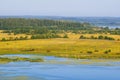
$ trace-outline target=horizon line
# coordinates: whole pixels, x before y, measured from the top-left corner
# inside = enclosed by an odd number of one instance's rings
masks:
[[[12,16],[12,17],[16,16],[20,17],[18,16],[34,16],[32,17],[36,16],[47,17],[112,17],[110,18],[114,17],[118,17],[116,18],[120,17],[120,16],[65,16],[57,15],[59,16],[55,15],[1,15],[0,16],[4,16],[11,17]]]

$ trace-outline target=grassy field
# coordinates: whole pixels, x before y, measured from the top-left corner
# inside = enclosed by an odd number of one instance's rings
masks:
[[[104,34],[78,34],[68,33],[69,38],[74,39],[80,39],[78,38],[82,35],[89,38],[92,36],[97,37],[101,35],[104,36],[106,36],[114,38],[116,40],[120,39],[120,35],[116,35]]]
[[[66,34],[67,34],[70,39],[79,39],[81,35],[82,35],[89,38],[92,36],[97,37],[101,35],[104,36],[106,36],[114,38],[116,40],[118,40],[119,39],[120,41],[120,35],[116,35],[104,34],[78,34],[70,33],[66,33],[64,34],[57,34],[60,35],[62,37]],[[10,39],[8,38],[13,38],[13,39],[17,37],[20,38],[22,36],[23,37],[27,36],[29,40],[30,39],[31,35],[22,34],[18,34],[14,35],[14,33],[8,34],[10,33],[3,33],[2,34],[3,30],[0,30],[0,40],[3,38]]]
[[[2,40],[2,38],[9,39],[9,38],[13,38],[13,39],[17,37],[20,38],[22,36],[23,37],[27,36],[29,39],[31,36],[32,35],[20,34],[16,34],[16,35],[13,33],[3,33],[3,30],[0,30],[0,40]]]
[[[16,53],[16,54],[20,53],[27,54],[33,53],[34,54],[38,54],[51,55],[63,57],[80,58],[120,58],[120,41],[115,41],[99,40],[85,40],[73,39],[75,40],[71,39],[42,39],[38,40],[30,40],[14,41],[0,42],[0,54],[8,54],[12,53],[10,54]]]
[[[67,34],[69,38],[65,39],[64,38],[52,39],[42,39],[30,40],[26,40],[8,41],[0,41],[0,54],[32,54],[36,54],[49,55],[62,57],[79,58],[120,58],[120,41],[117,40],[120,39],[120,35],[98,34],[84,34],[85,35],[84,36],[88,37],[93,36],[98,36],[100,35],[107,36],[115,38],[115,40],[103,40],[85,39],[79,39],[80,35],[83,35],[83,34],[80,34],[67,33]],[[4,33],[0,33],[0,39],[5,38],[14,37],[12,38],[23,36],[27,36],[24,34],[19,34],[17,35]],[[63,36],[63,34],[59,34],[62,36]],[[29,35],[28,35],[29,37],[31,36]],[[0,32],[2,32],[1,30]]]

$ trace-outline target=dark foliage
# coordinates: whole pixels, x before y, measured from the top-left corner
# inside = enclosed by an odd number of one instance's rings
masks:
[[[29,34],[41,34],[48,33],[50,31],[55,32],[61,30],[66,30],[64,31],[71,30],[87,30],[92,29],[91,25],[86,23],[72,22],[68,21],[64,21],[50,20],[33,19],[32,19],[16,18],[6,18],[4,19],[0,19],[0,29],[3,30],[7,30],[4,32],[11,33],[9,32],[14,32],[16,34],[24,33]]]
[[[13,32],[15,34],[22,34],[20,33],[29,34],[40,34],[55,33],[59,33],[65,31],[70,31],[74,33],[78,33],[87,34],[85,33],[92,34],[98,33],[102,34],[100,33],[109,34],[107,33],[111,34],[115,34],[120,35],[120,29],[118,28],[114,29],[110,29],[107,27],[104,28],[96,27],[88,23],[73,22],[71,21],[55,20],[36,19],[32,19],[18,18],[0,18],[0,30],[5,30],[4,33],[9,33]]]

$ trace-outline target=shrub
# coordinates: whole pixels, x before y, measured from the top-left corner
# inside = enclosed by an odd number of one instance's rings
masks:
[[[67,34],[66,34],[62,37],[65,38],[69,38]]]
[[[120,55],[120,53],[116,53],[116,55]]]
[[[7,41],[7,39],[6,38],[2,38],[1,42],[2,41]]]
[[[81,35],[79,39],[86,39],[86,37],[82,35]]]
[[[49,52],[48,53],[52,51],[48,50],[45,52]]]
[[[110,48],[109,50],[107,50],[103,53],[107,54],[111,52]]]
[[[91,36],[90,39],[97,39],[97,37]]]
[[[103,53],[107,54],[110,52],[106,51]]]
[[[95,50],[94,52],[99,52],[99,50]]]
[[[103,39],[105,38],[101,35],[97,37],[99,38],[97,39]]]
[[[18,36],[17,38],[16,36],[14,40],[19,40]]]
[[[110,48],[108,51],[109,52],[111,52]]]
[[[88,54],[92,54],[94,52],[91,51],[87,51]]]
[[[120,41],[120,39],[117,39],[117,41]]]

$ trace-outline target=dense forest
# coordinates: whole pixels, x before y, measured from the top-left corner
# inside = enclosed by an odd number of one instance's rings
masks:
[[[17,18],[0,18],[0,30],[6,30],[3,32],[7,33],[11,33],[12,32],[16,34],[22,34],[20,33],[29,34],[33,34],[31,35],[38,34],[44,34],[55,33],[53,34],[66,32],[81,33],[87,33],[91,34],[98,33],[103,33],[107,34],[107,33],[111,34],[115,34],[120,35],[120,30],[119,28],[113,29],[109,29],[108,27],[102,28],[94,26],[88,23],[72,22],[72,21],[56,20],[40,19],[33,19]]]
[[[65,21],[48,20],[32,19],[16,18],[15,18],[9,18],[5,19],[0,19],[0,29],[3,30],[10,30],[15,33],[17,34],[18,33],[24,33],[37,34],[41,34],[46,33],[50,31],[54,32],[58,31],[59,32],[61,30],[66,30],[64,31],[73,30],[87,30],[92,29],[92,26],[90,24],[86,23],[71,22]]]

